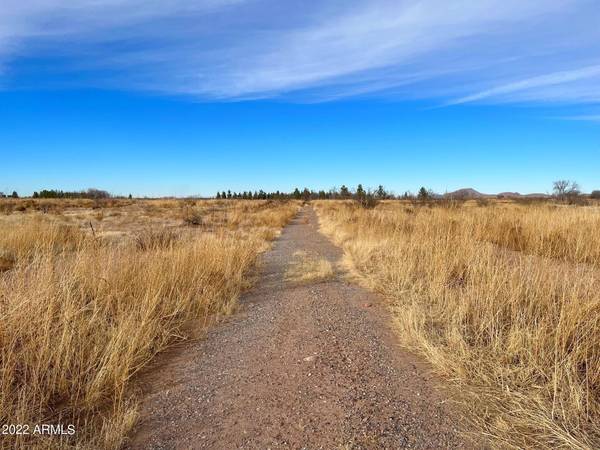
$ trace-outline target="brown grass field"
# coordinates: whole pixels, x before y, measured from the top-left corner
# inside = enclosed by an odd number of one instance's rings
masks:
[[[119,448],[125,435],[136,421],[136,399],[130,388],[132,378],[159,352],[174,342],[186,338],[189,329],[205,326],[209,319],[233,312],[239,294],[251,283],[251,271],[259,254],[296,213],[300,203],[259,201],[129,200],[20,200],[4,199],[0,203],[0,423],[41,424],[67,423],[76,425],[77,435],[44,439],[39,436],[2,436],[0,448]]]
[[[2,200],[0,209],[0,423],[72,423],[78,429],[75,437],[3,436],[0,448],[119,448],[137,418],[135,375],[169,345],[187,338],[221,316],[233,313],[239,294],[250,286],[257,257],[296,213],[301,202],[218,200]],[[389,302],[402,344],[424,356],[448,383],[477,432],[497,448],[600,448],[600,208],[596,205],[578,206],[544,203],[526,205],[496,200],[483,202],[421,204],[387,200],[368,210],[351,201],[315,201],[322,231],[345,250],[344,264],[362,284],[382,294]],[[328,279],[335,273],[330,263],[299,252],[286,274],[291,283]]]
[[[403,343],[426,357],[438,373],[450,380],[475,427],[497,447],[520,448],[600,448],[600,209],[596,206],[577,207],[549,204],[527,205],[492,201],[485,205],[470,204],[422,205],[390,201],[381,203],[374,209],[363,209],[352,203],[317,201],[322,230],[344,249],[346,263],[362,282],[389,299]]]

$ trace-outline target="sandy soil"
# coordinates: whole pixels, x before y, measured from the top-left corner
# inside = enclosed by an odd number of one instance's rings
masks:
[[[262,449],[273,448],[342,449],[457,448],[474,447],[460,437],[460,418],[451,408],[446,395],[435,389],[436,380],[415,356],[399,348],[389,312],[378,296],[344,280],[340,273],[326,281],[298,284],[285,279],[285,273],[296,251],[304,251],[335,263],[341,256],[341,250],[319,233],[315,212],[307,206],[284,231],[272,250],[263,255],[261,276],[255,287],[240,299],[240,311],[227,321],[212,327],[204,339],[189,342],[172,352],[142,378],[144,391],[140,423],[132,435],[128,446],[133,449]]]

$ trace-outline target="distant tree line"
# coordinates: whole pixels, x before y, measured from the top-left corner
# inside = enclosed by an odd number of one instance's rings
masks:
[[[291,192],[284,192],[280,191],[268,192],[260,190],[237,192],[229,190],[217,192],[215,198],[220,199],[277,200],[294,199],[298,200],[333,199],[352,199],[358,201],[362,206],[369,207],[381,200],[392,199],[401,199],[414,201],[429,202],[446,198],[450,198],[454,200],[465,200],[471,197],[467,195],[457,193],[439,194],[425,187],[421,187],[416,194],[407,191],[400,195],[386,190],[383,185],[379,185],[375,190],[369,189],[365,190],[361,183],[354,190],[342,185],[339,189],[335,187],[328,190],[313,190],[306,188],[302,189],[296,188]],[[108,191],[92,188],[79,191],[67,191],[52,189],[44,189],[33,193],[32,198],[58,199],[62,198],[71,199],[94,199],[125,198],[118,196],[112,196]],[[553,183],[552,197],[557,200],[572,203],[576,203],[587,198],[600,199],[600,190],[593,190],[589,195],[582,193],[577,182],[568,180],[558,180]],[[0,198],[19,198],[18,192],[14,191],[10,195],[0,191]],[[540,194],[540,198],[548,198],[548,195]],[[132,195],[128,194],[127,198],[132,199]]]
[[[32,196],[34,198],[48,198],[53,199],[60,198],[77,199],[81,198],[90,199],[104,199],[111,198],[111,194],[106,191],[98,189],[90,188],[90,189],[79,191],[73,191],[51,190],[44,189],[40,191],[35,191]]]
[[[218,192],[214,198],[221,199],[245,199],[249,200],[258,199],[293,199],[302,200],[325,199],[355,199],[359,200],[371,197],[379,199],[385,199],[396,198],[393,194],[388,192],[381,184],[376,190],[365,190],[360,183],[355,190],[350,190],[347,186],[343,185],[338,189],[334,188],[327,190],[321,190],[317,191],[306,188],[302,190],[296,188],[291,192],[283,192],[279,191],[271,192],[267,192],[263,190],[253,191],[233,192],[230,190]]]
[[[306,188],[302,190],[296,188],[291,192],[283,192],[279,191],[271,192],[267,192],[263,190],[237,192],[229,190],[217,192],[215,199],[245,199],[249,200],[288,199],[305,200],[305,201],[321,199],[350,199],[355,200],[365,207],[373,207],[379,200],[396,199],[401,199],[419,201],[428,201],[442,197],[426,187],[421,187],[416,195],[408,191],[400,195],[397,195],[385,189],[383,185],[379,185],[376,189],[365,189],[361,183],[355,189],[351,189],[343,184],[339,189],[335,187],[328,190],[321,190],[317,191]]]
[[[8,198],[6,197],[15,198],[19,198],[18,192],[14,191],[11,193],[13,194],[7,195],[3,192],[0,192],[0,198]]]
[[[466,200],[477,197],[465,192],[459,192],[443,194],[439,194],[425,187],[420,187],[416,194],[408,191],[398,195],[388,191],[380,184],[376,190],[366,189],[360,183],[355,189],[351,189],[344,185],[339,188],[332,188],[326,191],[322,190],[317,191],[306,188],[302,190],[296,188],[291,192],[267,192],[263,190],[237,192],[229,190],[218,192],[215,197],[219,199],[245,199],[249,200],[288,199],[304,200],[327,199],[352,199],[358,201],[363,207],[373,207],[379,200],[394,199],[401,199],[428,203],[439,200]],[[588,196],[581,193],[578,183],[566,180],[553,181],[552,197],[558,200],[573,203]],[[594,190],[589,195],[590,199],[600,199],[600,190]],[[541,194],[539,198],[546,198],[549,196]]]

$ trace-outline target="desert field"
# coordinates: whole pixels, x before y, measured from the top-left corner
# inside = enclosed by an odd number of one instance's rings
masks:
[[[493,200],[478,202],[433,202],[427,203],[386,201],[369,210],[354,202],[316,202],[322,231],[343,248],[345,265],[361,283],[382,294],[389,302],[400,338],[404,345],[423,355],[452,387],[477,433],[490,439],[493,446],[501,448],[566,448],[587,449],[600,447],[600,210],[597,205],[577,207],[546,202],[526,205]]]
[[[235,339],[254,328],[267,336],[274,320],[282,320],[277,332],[294,349],[304,346],[309,336],[320,339],[320,358],[334,360],[339,353],[335,342],[346,342],[357,353],[347,357],[367,373],[364,345],[384,346],[386,316],[390,316],[394,334],[403,348],[426,360],[443,382],[412,386],[415,391],[401,398],[417,402],[416,391],[444,390],[444,402],[455,404],[469,425],[456,434],[495,448],[597,448],[600,444],[600,206],[592,201],[576,206],[550,200],[527,202],[494,199],[461,201],[443,200],[238,200],[110,199],[0,199],[0,416],[2,423],[37,424],[69,424],[77,431],[45,436],[14,433],[2,437],[0,448],[124,448],[140,420],[140,396],[136,381],[158,354],[176,343],[198,338],[237,310],[239,297],[255,284],[261,285],[252,298],[274,298],[273,308],[292,308],[257,316],[255,324],[240,322]],[[399,395],[393,383],[374,372],[365,390],[392,389],[371,394],[382,397]],[[256,359],[282,349],[266,347],[271,338],[264,337],[240,350]],[[228,373],[236,347],[229,341],[216,343],[225,359],[213,368]],[[384,313],[366,312],[375,325],[361,323],[363,311],[373,309],[367,290],[381,298]],[[268,251],[278,274],[257,274],[259,255]],[[289,398],[287,369],[273,369],[272,378],[282,377],[277,392]],[[318,332],[309,327],[320,321],[326,304],[332,323]],[[291,357],[288,367],[298,358],[291,352],[267,359],[266,367]],[[425,406],[414,403],[418,415],[440,400],[427,397]],[[275,252],[269,250],[285,228],[289,233]],[[345,398],[337,384],[330,385],[332,399]],[[337,300],[311,299],[319,289]],[[355,445],[377,448],[387,445],[375,440]],[[453,409],[438,412],[461,424]],[[325,333],[333,327],[340,334],[332,342]],[[201,377],[189,388],[198,389],[208,382]],[[319,383],[328,384],[332,362]],[[379,425],[387,420],[373,414],[370,419]],[[404,359],[399,373],[413,367]],[[436,418],[423,417],[424,424],[436,424]],[[442,444],[462,448],[461,440]],[[306,323],[297,332],[289,323]],[[343,375],[349,367],[342,362],[338,369]],[[363,343],[360,333],[373,332]],[[318,365],[313,355],[303,360]],[[242,364],[236,371],[254,370]],[[424,434],[413,442],[428,442]],[[387,414],[404,414],[397,407]],[[397,357],[412,359],[396,349]],[[310,442],[310,433],[297,442]],[[400,415],[398,422],[414,420]]]
[[[299,202],[168,200],[66,200],[0,199],[0,424],[72,424],[78,433],[71,433],[66,428],[61,436],[34,436],[9,431],[0,441],[0,448],[119,448],[137,418],[136,396],[130,388],[132,378],[162,350],[196,332],[219,317],[234,312],[239,294],[250,286],[257,258],[298,210]]]

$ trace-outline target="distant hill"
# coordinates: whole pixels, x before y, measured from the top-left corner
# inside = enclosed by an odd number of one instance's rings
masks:
[[[529,193],[531,194],[527,194],[523,195],[526,197],[535,198],[551,198],[552,196],[548,194],[542,193]]]
[[[472,188],[464,188],[451,192],[447,193],[443,196],[450,198],[463,199],[492,198],[548,198],[552,196],[542,193],[538,193],[522,194],[518,192],[511,192],[509,191],[496,194],[488,194],[482,193]]]
[[[480,198],[489,197],[494,197],[487,194],[483,194],[472,188],[464,188],[445,194],[446,197],[464,199]]]
[[[497,193],[497,197],[502,198],[506,198],[523,197],[521,196],[523,195],[518,192],[502,192],[498,194]]]
[[[498,199],[499,198],[547,198],[551,197],[550,195],[542,193],[536,193],[522,194],[518,192],[504,192],[497,194]]]

